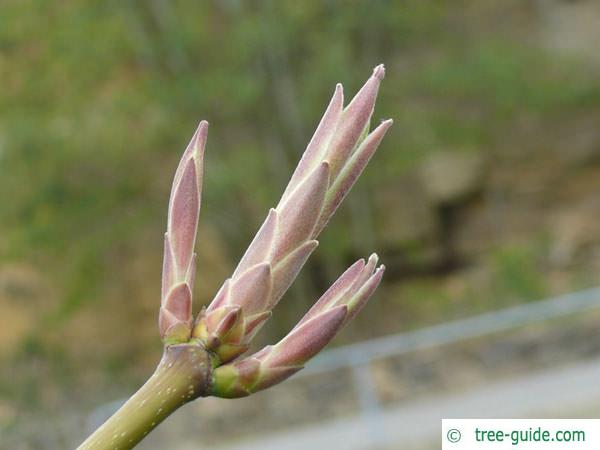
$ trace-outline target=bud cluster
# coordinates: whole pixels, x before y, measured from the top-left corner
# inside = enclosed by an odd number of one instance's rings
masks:
[[[340,277],[287,336],[278,343],[244,359],[235,360],[248,349],[251,340],[270,317],[271,312],[293,281],[318,243],[316,239],[370,160],[391,124],[391,120],[384,121],[369,134],[369,126],[380,83],[384,76],[384,67],[379,65],[350,103],[344,109],[343,88],[338,83],[332,98],[277,207],[270,210],[264,222],[231,277],[225,281],[214,299],[192,325],[191,298],[195,258],[193,251],[199,212],[204,145],[206,141],[207,123],[202,122],[188,147],[176,172],[169,208],[169,219],[165,242],[165,260],[163,272],[163,290],[159,326],[164,342],[183,342],[195,338],[212,354],[218,367],[213,374],[212,394],[227,397],[243,396],[277,383],[299,370],[304,363],[324,347],[335,335],[363,306],[377,287],[383,274],[383,266],[376,268],[377,256],[356,262]]]
[[[358,313],[378,286],[384,273],[384,266],[376,267],[378,257],[373,254],[365,265],[365,260],[359,260],[346,270],[315,304],[287,336],[275,345],[268,346],[251,356],[219,367],[214,371],[211,395],[230,398],[242,397],[277,384],[300,370],[307,361],[320,351],[339,331],[342,327]]]

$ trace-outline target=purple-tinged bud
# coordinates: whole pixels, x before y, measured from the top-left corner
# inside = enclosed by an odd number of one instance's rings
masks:
[[[159,330],[162,337],[167,337],[169,329],[179,324],[185,325],[188,331],[183,334],[178,327],[178,336],[185,335],[189,337],[191,327],[192,313],[192,299],[191,292],[187,283],[181,283],[172,288],[166,296],[160,309],[159,318]]]
[[[210,394],[221,397],[230,398],[247,396],[259,390],[268,388],[284,380],[300,370],[307,361],[324,348],[348,321],[352,319],[364,306],[379,284],[384,272],[384,265],[376,269],[377,255],[373,254],[365,265],[364,260],[359,260],[344,272],[285,338],[273,346],[268,346],[248,357],[219,367],[214,370]]]
[[[245,327],[244,334],[245,332],[244,341],[246,342],[250,342],[270,317],[271,317],[272,313],[271,311],[266,311],[261,313],[250,316],[246,318]]]
[[[318,245],[318,241],[314,240],[309,240],[293,251],[276,265],[273,271],[273,289],[269,305],[271,309],[276,305],[295,279],[309,257]]]
[[[161,307],[159,315],[159,329],[161,336],[165,336],[168,330],[172,329],[175,325],[181,324],[176,317],[167,310]]]
[[[175,188],[172,206],[169,216],[168,231],[177,270],[179,276],[187,271],[192,258],[197,228],[199,209],[200,208],[195,164],[191,159],[186,166],[179,184]]]
[[[190,289],[187,283],[180,283],[172,288],[166,296],[163,306],[172,315],[182,322],[189,320],[191,318],[192,296]]]
[[[178,321],[165,309],[161,308],[159,315],[159,330],[166,344],[167,343],[176,343],[188,341],[190,337],[190,327],[188,323]]]
[[[272,309],[289,287],[318,243],[315,239],[350,189],[374,153],[392,121],[385,122],[368,135],[368,129],[380,83],[384,76],[384,66],[378,66],[347,107],[343,109],[343,88],[338,84],[332,98],[277,207],[272,209],[230,279],[226,281],[213,301],[199,319],[193,333],[209,346],[219,344],[214,352],[229,358],[235,357],[267,320]],[[342,276],[280,344],[257,354],[254,358],[280,353],[285,349],[299,349],[301,336],[295,333],[309,325],[315,329],[307,334],[317,339],[327,330],[334,334],[338,330],[327,321],[335,311],[347,317],[350,309],[357,309],[357,305],[363,305],[372,291],[363,286],[372,286],[371,278],[377,261],[370,259],[366,265],[363,260],[354,265]],[[236,339],[216,339],[215,325],[207,322],[209,315],[228,305],[236,305],[241,307],[243,328],[236,328]],[[306,341],[303,356],[309,357],[311,348],[318,348],[317,344]],[[279,366],[271,371],[281,370]],[[264,363],[261,370],[266,370]]]
[[[209,390],[209,394],[219,397],[226,398],[238,398],[247,396],[257,391],[262,390],[277,384],[283,381],[299,371],[302,367],[272,368],[265,367],[259,360],[252,358],[247,358],[216,368],[213,372],[212,380]]]
[[[243,309],[236,305],[224,305],[210,311],[206,310],[201,313],[193,330],[192,336],[201,340],[206,348],[218,357],[221,364],[228,362],[246,351],[250,341],[270,316],[271,312],[264,312],[248,316],[244,314]]]
[[[327,156],[327,160],[331,163],[331,175],[333,181],[339,172],[364,131],[368,126],[374,107],[380,83],[383,79],[385,75],[385,70],[383,65],[379,65],[374,69],[373,74],[355,96],[347,107],[343,111],[342,119],[331,142],[331,148]]]
[[[168,234],[166,233],[164,237],[164,257],[163,262],[162,281],[162,285],[161,298],[164,302],[164,300],[170,287],[176,283],[177,279],[176,267],[170,243]]]
[[[347,306],[343,305],[332,309],[307,322],[302,326],[292,331],[275,346],[268,346],[250,357],[216,368],[213,372],[210,394],[217,396],[228,398],[242,397],[277,384],[291,376],[300,370],[305,362],[321,350],[332,339],[343,324],[347,311]]]
[[[342,85],[338,83],[328,107],[321,120],[296,169],[281,199],[280,205],[297,186],[316,166],[320,162],[324,160],[332,138],[338,126],[343,110],[343,89]]]
[[[227,279],[223,284],[217,293],[215,297],[208,307],[205,309],[209,312],[221,307],[222,306],[226,305],[229,299],[229,295],[231,283],[231,279]]]
[[[269,214],[242,258],[235,271],[232,277],[234,278],[251,267],[267,259],[269,255],[272,244],[275,238],[275,234],[277,227],[277,213],[275,209],[270,209]]]
[[[262,263],[253,267],[241,275],[237,280],[233,281],[229,293],[229,297],[228,304],[233,304],[240,305],[244,310],[245,314],[254,314],[259,312],[263,312],[265,307],[268,303],[272,287],[272,282],[271,265],[268,263]]]
[[[358,290],[374,272],[379,259],[378,254],[374,253],[369,256],[368,260],[363,269],[359,274],[355,280],[352,286],[352,292],[356,292],[357,288]]]
[[[370,298],[379,285],[384,274],[385,270],[385,266],[381,265],[375,272],[360,288],[346,304],[348,307],[348,314],[346,317],[344,324],[353,319],[364,306]]]
[[[328,289],[299,322],[294,329],[298,328],[308,321],[313,319],[326,311],[345,304],[348,308],[348,313],[344,321],[345,325],[366,303],[377,287],[383,275],[384,269],[384,265],[375,270],[378,259],[377,255],[373,253],[370,257],[366,265],[363,259],[356,262],[341,275],[332,286]]]
[[[213,330],[219,337],[226,336],[240,320],[242,316],[242,312],[240,307],[236,305],[229,306],[226,306],[206,315],[206,319],[208,328]]]
[[[184,153],[176,170],[173,183],[173,187],[179,183],[187,161],[193,158],[197,167],[198,185],[202,186],[204,149],[206,144],[208,129],[208,121],[201,121],[198,126]],[[169,206],[172,204],[173,192],[172,190]]]
[[[248,358],[235,363],[234,363],[237,370],[239,379],[239,383],[243,386],[250,388],[254,386],[258,380],[261,370],[261,362],[253,358]]]
[[[331,309],[306,322],[300,327],[294,330],[278,343],[267,356],[262,359],[266,367],[294,367],[301,366],[308,360],[324,348],[336,334],[342,325],[349,309],[344,304]]]
[[[295,327],[297,328],[306,322],[335,305],[339,299],[343,297],[354,284],[355,280],[359,277],[365,267],[365,262],[363,258],[357,261],[344,272],[310,309]]]
[[[215,356],[217,356],[220,364],[226,363],[236,358],[240,355],[244,353],[248,350],[249,346],[248,344],[220,344],[214,351]]]
[[[359,177],[375,152],[393,121],[391,119],[383,122],[373,131],[368,135],[349,159],[342,168],[339,174],[328,190],[323,206],[322,212],[317,224],[313,233],[315,237],[320,233]]]
[[[271,367],[263,369],[260,380],[253,386],[253,392],[266,389],[280,383],[300,371],[303,367]]]
[[[193,253],[191,261],[187,271],[184,278],[191,290],[193,289],[195,280],[196,270],[197,254]]]
[[[272,259],[277,261],[310,237],[321,212],[322,206],[329,183],[329,166],[327,162],[322,162],[313,171],[289,196],[285,202],[277,208],[278,216],[278,222],[277,233],[272,250]]]
[[[239,307],[226,305],[211,311],[202,310],[202,311],[193,332],[194,336],[200,338],[206,342],[206,348],[212,348],[220,343],[220,341],[235,323],[232,323],[234,318],[239,315]]]
[[[170,198],[166,233],[165,238],[161,298],[161,308],[159,314],[159,327],[161,335],[165,340],[181,340],[186,333],[188,337],[191,330],[192,314],[191,309],[192,305],[191,290],[193,286],[195,271],[195,255],[194,251],[200,207],[201,187],[203,172],[203,158],[208,124],[204,120],[199,126],[184,153],[175,174]],[[177,330],[175,336],[168,330]],[[188,333],[182,332],[186,328]]]

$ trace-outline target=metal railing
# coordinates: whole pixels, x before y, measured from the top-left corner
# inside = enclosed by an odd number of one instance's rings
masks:
[[[447,345],[474,338],[481,337],[527,325],[595,310],[600,310],[600,287],[595,288],[511,307],[441,324],[324,351],[308,363],[307,367],[296,376],[298,378],[341,369],[351,369],[354,388],[356,392],[362,417],[370,436],[370,440],[374,445],[387,443],[386,433],[378,417],[383,411],[369,365],[375,360],[397,356],[422,349]]]

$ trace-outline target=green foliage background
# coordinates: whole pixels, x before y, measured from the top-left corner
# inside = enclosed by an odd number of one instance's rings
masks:
[[[411,260],[418,267],[436,244],[426,240],[382,237],[377,197],[386,189],[394,199],[396,183],[438,150],[479,155],[494,162],[506,158],[505,147],[529,156],[507,163],[543,171],[545,162],[557,155],[539,156],[552,144],[544,131],[580,117],[600,116],[600,78],[576,58],[557,56],[544,49],[519,24],[532,18],[532,8],[511,2],[377,1],[278,2],[204,1],[79,1],[3,0],[0,11],[0,266],[36,273],[33,301],[26,293],[5,308],[25,308],[27,324],[2,356],[6,361],[0,389],[19,409],[65,401],[60,386],[74,383],[92,394],[119,378],[115,391],[146,373],[160,351],[154,327],[158,299],[163,230],[171,178],[180,155],[200,118],[210,121],[199,252],[197,305],[206,302],[232,267],[266,212],[276,201],[315,126],[336,82],[343,82],[349,98],[380,61],[386,63],[387,73],[373,120],[394,117],[395,125],[347,203],[322,237],[320,248],[263,340],[280,335],[350,261],[377,249],[393,267],[377,305],[373,305],[343,339],[373,336],[460,316],[592,283],[584,261],[563,272],[566,283],[551,283],[545,274],[550,235],[536,225],[490,242],[476,235],[469,239],[486,242],[475,251],[469,264],[484,267],[490,273],[481,287],[461,278],[462,270],[411,272]],[[598,169],[596,162],[570,170],[566,183]],[[549,193],[541,201],[560,210],[559,198]],[[77,402],[95,403],[83,392]],[[457,291],[448,276],[461,279]],[[506,21],[495,19],[506,12]]]

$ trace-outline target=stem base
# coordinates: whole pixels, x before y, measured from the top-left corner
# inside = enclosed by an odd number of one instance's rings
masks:
[[[131,449],[167,417],[184,404],[205,394],[208,386],[211,374],[211,361],[209,355],[204,348],[195,343],[191,343],[171,345],[165,347],[161,360],[154,373],[142,387],[111,417],[78,447],[78,450],[103,450],[107,449],[122,450]]]

